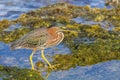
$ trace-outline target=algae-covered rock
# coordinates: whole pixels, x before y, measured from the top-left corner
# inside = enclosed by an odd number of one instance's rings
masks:
[[[39,72],[28,69],[21,69],[16,67],[12,67],[4,66],[0,65],[0,78],[2,78],[4,80],[44,80],[41,76]]]

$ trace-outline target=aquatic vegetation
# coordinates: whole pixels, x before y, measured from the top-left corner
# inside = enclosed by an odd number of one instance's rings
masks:
[[[73,54],[60,55],[62,54],[56,55],[55,54],[54,59],[53,63],[56,64],[61,63],[61,65],[57,68],[61,70],[61,69],[63,70],[66,69],[64,70],[71,68],[71,67],[82,66],[92,65],[98,63],[98,62],[102,62],[115,59],[120,59],[120,45],[119,47],[120,42],[116,40],[118,40],[117,36],[116,39],[113,40],[109,39],[106,40],[98,39],[93,43],[95,44],[91,43],[93,44],[84,44],[86,43],[80,44],[73,44],[74,47],[71,46],[71,49]],[[120,41],[120,38],[119,39]]]
[[[16,40],[21,37],[25,34],[29,32],[34,29],[42,27],[48,27],[53,24],[56,23],[62,28],[64,29],[65,28],[69,30],[64,31],[65,37],[64,41],[63,41],[65,45],[69,47],[71,51],[71,54],[66,54],[64,55],[60,54],[56,54],[53,58],[52,64],[59,64],[61,65],[57,67],[56,70],[64,70],[78,66],[83,66],[96,64],[97,63],[115,59],[120,59],[120,15],[118,14],[114,14],[114,10],[117,8],[110,9],[104,8],[103,9],[97,8],[90,8],[90,6],[82,6],[84,7],[79,6],[75,6],[70,4],[64,3],[58,3],[56,4],[47,6],[47,7],[40,8],[36,10],[34,10],[25,14],[22,14],[18,19],[9,21],[5,20],[1,21],[0,22],[1,27],[0,28],[1,32],[0,37],[0,41],[2,41],[8,43],[9,43]],[[87,24],[77,23],[71,19],[75,18],[77,17],[84,17],[89,21],[93,21],[98,22],[98,24]],[[13,30],[14,31],[4,31],[4,29],[8,27],[12,24],[16,24],[18,23],[22,25],[22,27],[21,28]],[[107,30],[103,28],[102,27],[99,23],[102,23],[102,22],[106,22],[111,23],[114,27],[114,29],[112,30]],[[84,38],[86,38],[90,41],[92,41],[90,43],[85,40],[81,40]],[[120,11],[120,8],[118,6],[117,10],[119,14]],[[2,25],[1,23],[5,22]]]
[[[12,23],[8,20],[4,19],[5,20],[0,21],[0,31],[1,31],[6,28],[10,26],[11,24]]]
[[[110,6],[110,5],[115,8],[116,8],[120,7],[120,5],[119,7],[120,1],[118,0],[107,0],[106,2],[105,0],[105,4],[106,6]]]
[[[21,69],[16,67],[12,67],[2,66],[0,64],[0,78],[2,78],[4,80],[19,80],[17,79],[22,80],[44,80],[41,76],[39,72],[27,69]]]
[[[21,29],[17,29],[12,31],[6,31],[8,32],[4,31],[0,32],[0,40],[5,42],[6,43],[14,41],[21,37],[25,34],[29,32],[31,30],[28,28],[19,28]]]

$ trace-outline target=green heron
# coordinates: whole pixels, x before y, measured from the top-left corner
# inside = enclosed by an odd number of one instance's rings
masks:
[[[34,30],[27,34],[11,44],[10,46],[12,50],[17,49],[23,48],[32,49],[33,51],[30,56],[30,60],[31,66],[33,70],[35,69],[34,66],[32,59],[33,55],[37,50],[41,50],[41,54],[42,58],[43,58],[50,68],[54,68],[53,67],[50,63],[46,58],[44,55],[44,49],[57,45],[64,39],[64,35],[62,31],[63,30],[58,27],[54,26],[50,28],[42,28]]]

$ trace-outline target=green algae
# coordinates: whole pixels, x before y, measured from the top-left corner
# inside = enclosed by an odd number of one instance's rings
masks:
[[[4,29],[9,27],[12,23],[13,22],[8,21],[10,20],[5,19],[1,21],[0,22],[0,31],[2,31]]]
[[[28,69],[24,69],[26,68],[22,69],[15,67],[1,66],[0,64],[0,78],[2,78],[4,80],[44,80],[41,76],[39,72]]]
[[[61,54],[53,56],[53,60],[52,64],[61,64],[54,70],[65,70],[78,66],[83,66],[92,65],[101,62],[112,60],[119,60],[120,58],[120,17],[119,12],[120,14],[120,10],[119,6],[118,8],[109,9],[109,10],[105,8],[99,9],[101,8],[90,8],[90,6],[82,6],[84,7],[79,6],[75,6],[70,4],[64,3],[58,3],[56,4],[34,10],[25,14],[22,14],[18,19],[9,21],[8,20],[4,20],[0,21],[0,26],[1,24],[0,31],[0,41],[2,41],[6,43],[9,43],[18,39],[27,33],[34,29],[44,27],[48,27],[53,24],[55,23],[59,23],[63,25],[57,25],[59,26],[63,29],[67,30],[65,32],[64,30],[65,38],[63,41],[66,46],[70,48],[71,52],[71,54],[67,54],[63,55]],[[111,23],[114,27],[114,29],[110,31],[103,28],[101,26],[98,22],[98,24],[83,24],[77,23],[71,19],[75,18],[77,17],[81,17],[85,18],[89,21],[102,22],[106,22]],[[3,30],[9,27],[9,26],[13,24],[17,24],[17,23],[21,24],[22,27],[18,29],[16,29],[12,31],[5,31]],[[94,39],[92,43],[88,43],[84,41],[81,41],[82,38]],[[115,10],[117,10],[117,12],[115,15]],[[110,27],[109,25],[108,28]],[[75,40],[78,39],[77,41]]]
[[[58,54],[54,56],[54,60],[53,63],[55,64],[59,64],[60,62],[60,67],[59,65],[58,70],[64,70],[68,69],[72,67],[81,66],[87,66],[99,63],[99,62],[103,62],[111,60],[119,60],[120,58],[120,45],[119,47],[120,42],[118,41],[116,40],[118,39],[110,40],[111,39],[105,40],[104,41],[100,39],[99,40],[95,40],[97,41],[93,44],[94,43],[90,44],[78,44],[76,45],[72,44],[76,47],[71,47],[73,51],[71,52],[74,54],[67,54],[63,55],[59,54],[58,56]],[[119,39],[120,41],[120,38]]]

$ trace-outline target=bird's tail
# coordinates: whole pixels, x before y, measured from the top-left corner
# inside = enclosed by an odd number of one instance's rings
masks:
[[[19,43],[17,42],[13,42],[9,44],[11,50],[14,50],[18,48],[19,47]]]

